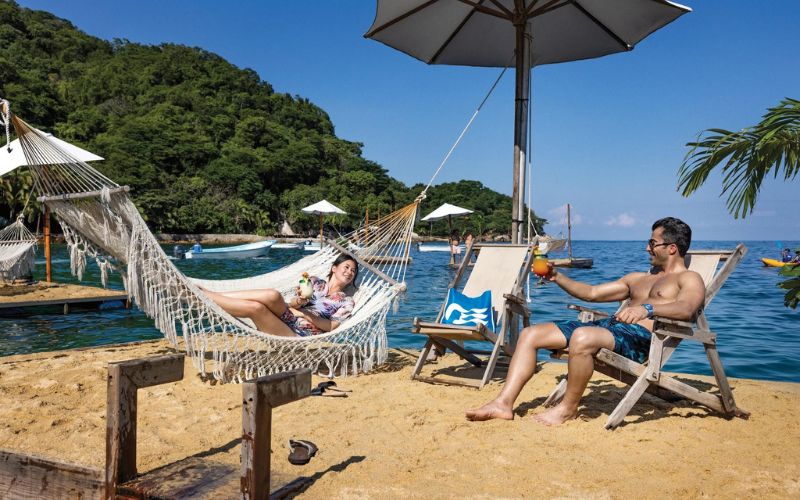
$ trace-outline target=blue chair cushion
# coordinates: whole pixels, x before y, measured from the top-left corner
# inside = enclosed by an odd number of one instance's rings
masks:
[[[483,323],[490,331],[495,331],[495,321],[492,306],[491,290],[486,291],[478,297],[469,297],[450,287],[442,321],[442,323],[462,326],[476,326]]]

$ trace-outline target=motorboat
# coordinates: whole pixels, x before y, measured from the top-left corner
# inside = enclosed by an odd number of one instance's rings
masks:
[[[428,244],[422,245],[422,244],[418,246],[418,251],[423,252],[450,252],[450,246],[446,245],[436,244]],[[461,244],[459,247],[463,253],[465,250],[465,245]]]
[[[249,258],[263,256],[267,254],[272,246],[276,244],[276,240],[267,240],[234,246],[204,249],[198,252],[191,250],[184,254],[186,259],[220,259],[243,258]]]
[[[318,241],[307,241],[303,246],[304,251],[315,252],[319,251],[321,248],[321,243]]]
[[[304,244],[303,242],[287,242],[283,243],[276,243],[270,248],[275,249],[299,250],[303,248]]]

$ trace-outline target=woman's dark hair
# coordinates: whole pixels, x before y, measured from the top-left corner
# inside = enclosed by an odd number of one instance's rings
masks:
[[[335,260],[331,267],[337,266],[344,262],[348,261],[352,261],[355,265],[355,269],[354,276],[352,282],[348,286],[353,288],[354,291],[358,289],[356,282],[358,277],[359,268],[357,260],[351,254],[341,253]],[[330,281],[333,272],[332,268],[327,276],[327,280]]]
[[[660,227],[662,230],[662,236],[666,242],[672,243],[677,246],[681,256],[685,256],[690,246],[691,242],[692,232],[688,224],[679,219],[672,217],[667,217],[657,220],[652,227],[653,231]]]

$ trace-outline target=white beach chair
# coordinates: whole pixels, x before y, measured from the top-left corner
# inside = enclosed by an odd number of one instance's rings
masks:
[[[478,367],[486,367],[483,376],[478,384],[447,380],[446,383],[482,388],[492,376],[503,348],[506,355],[510,356],[519,331],[520,318],[524,327],[529,325],[530,312],[522,292],[530,269],[533,253],[528,245],[485,244],[477,243],[468,248],[449,288],[457,289],[462,279],[471,267],[469,276],[461,292],[469,296],[477,296],[489,289],[492,293],[492,307],[496,315],[497,333],[488,329],[484,325],[470,326],[447,324],[442,322],[446,301],[445,297],[435,322],[423,322],[414,317],[412,332],[427,335],[428,339],[412,374],[412,379],[433,382],[443,382],[443,380],[419,375],[433,346],[442,353],[448,349]],[[491,351],[465,348],[456,341],[479,341],[493,344]],[[475,253],[478,259],[471,265]],[[483,360],[479,355],[489,355]]]
[[[645,391],[660,397],[666,397],[664,390],[671,395],[675,394],[699,403],[726,415],[747,418],[749,413],[736,406],[732,392],[716,347],[716,333],[711,331],[704,311],[747,251],[745,245],[740,243],[734,250],[699,250],[689,251],[686,256],[686,264],[689,269],[698,272],[706,285],[705,303],[693,322],[679,321],[656,316],[648,359],[642,365],[606,349],[601,349],[595,356],[595,370],[631,386],[622,400],[608,418],[605,426],[608,430],[619,425]],[[662,372],[663,367],[683,339],[702,342],[719,390],[719,394],[701,391]],[[555,405],[564,397],[567,381],[565,377],[544,402],[545,407]],[[608,314],[572,304],[571,309],[579,310],[580,321],[592,321]],[[553,357],[568,355],[568,349],[554,352]],[[627,300],[619,308],[627,306]],[[724,264],[718,269],[720,263]]]

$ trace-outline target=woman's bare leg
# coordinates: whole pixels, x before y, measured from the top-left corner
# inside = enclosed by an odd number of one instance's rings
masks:
[[[542,348],[551,349],[561,349],[567,346],[566,338],[554,323],[544,323],[523,329],[510,364],[506,381],[499,395],[493,400],[477,409],[467,410],[466,415],[467,419],[475,421],[498,418],[511,420],[514,416],[513,411],[513,405],[524,386],[535,373],[538,349]]]
[[[205,290],[206,295],[219,305],[227,312],[234,316],[251,318],[259,331],[276,335],[294,337],[298,336],[287,324],[280,320],[280,316],[287,308],[286,304],[277,292],[275,292],[283,305],[283,310],[279,313],[275,313],[270,307],[259,301],[233,297],[229,293],[223,294]],[[272,306],[280,307],[276,302]]]
[[[230,298],[247,300],[259,302],[271,310],[277,316],[281,316],[288,306],[280,293],[274,289],[254,289],[252,290],[247,290],[223,292],[211,292],[210,293],[224,296]]]

